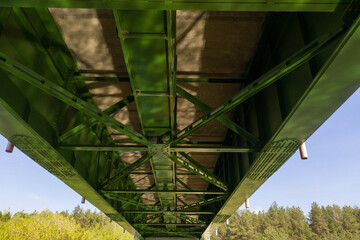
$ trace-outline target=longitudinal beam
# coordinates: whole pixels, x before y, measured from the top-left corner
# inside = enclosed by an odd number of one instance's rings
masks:
[[[98,146],[88,145],[59,145],[58,147],[61,149],[67,150],[80,151],[147,151],[150,149],[146,146],[142,146],[126,145],[102,145]]]
[[[116,174],[112,177],[102,184],[100,185],[100,189],[102,189],[109,185],[113,183],[122,177],[129,174],[129,173],[145,163],[146,163],[152,156],[149,154],[142,157]]]
[[[200,146],[193,147],[193,146],[177,146],[173,147],[170,147],[170,152],[205,152],[203,153],[210,152],[236,152],[243,153],[256,152],[256,149],[252,148],[242,147],[228,147]]]
[[[161,210],[157,211],[139,210],[122,210],[124,211],[119,211],[119,213],[123,213],[140,214],[155,214],[159,213],[159,211],[163,213],[178,214],[199,215],[211,215],[216,214],[215,212],[207,211],[185,211],[181,210],[177,211],[165,211]]]
[[[217,120],[225,126],[227,127],[236,133],[243,136],[251,142],[256,144],[259,141],[257,137],[247,131],[231,120],[225,117],[220,115],[215,119]],[[206,113],[210,113],[212,109],[211,108],[211,107],[206,104],[183,89],[180,87],[178,85],[176,90],[178,94],[179,94],[186,99],[202,110]]]
[[[59,142],[62,142],[72,137],[89,128],[95,125],[98,121],[97,119],[93,118],[87,120],[75,127],[69,130],[63,134],[58,138]],[[134,97],[131,95],[111,106],[105,110],[104,111],[105,114],[110,115],[116,112],[129,104],[134,101]]]
[[[268,86],[274,83],[282,77],[294,70],[314,57],[327,47],[327,46],[344,33],[344,29],[342,26],[341,28],[332,33],[326,35],[311,42],[299,51],[284,61],[279,64],[257,79],[243,88],[237,93],[223,103],[214,108],[210,113],[206,114],[189,125],[180,131],[176,139],[168,144],[175,144],[199,129],[226,112],[240,104]]]
[[[135,131],[106,114],[102,112],[95,107],[82,100],[68,91],[47,79],[36,73],[30,69],[10,58],[6,55],[4,53],[0,53],[0,68],[22,79],[30,84],[55,97],[67,104],[101,122],[108,126],[113,128],[123,134],[129,137],[135,141],[146,145],[150,144],[148,140],[143,136]]]
[[[25,7],[48,8],[93,8],[131,10],[190,10],[235,11],[288,11],[292,12],[296,11],[303,12],[307,11],[316,12],[332,12],[339,8],[343,10],[350,1],[348,0],[344,1],[338,0],[311,1],[295,0],[290,1],[278,0],[271,1],[257,0],[250,1],[248,0],[231,0],[224,2],[220,0],[193,1],[147,1],[137,0],[129,1],[109,0],[105,1],[99,0],[28,0],[7,0],[5,1],[0,1],[0,7]]]
[[[151,147],[144,146],[128,145],[66,145],[62,144],[58,146],[60,149],[78,151],[149,151]],[[210,152],[238,152],[245,153],[254,152],[257,150],[253,148],[241,147],[227,147],[205,146],[194,146],[196,147],[190,146],[177,146],[169,148],[169,152],[205,152],[203,153]]]
[[[212,195],[220,195],[227,194],[227,192],[218,191],[210,190],[187,190],[189,191],[183,190],[148,190],[144,189],[130,190],[114,190],[108,189],[110,190],[104,190],[101,192],[108,193],[124,194],[129,193],[166,193],[185,194],[202,194],[207,195],[205,194]]]

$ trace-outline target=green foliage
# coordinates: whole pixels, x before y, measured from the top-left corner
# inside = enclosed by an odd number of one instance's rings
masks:
[[[117,239],[126,240],[131,240],[134,238],[128,233],[123,233],[123,228],[114,222],[110,223],[104,214],[87,210],[85,211],[78,206],[77,205],[71,214],[67,212],[53,213],[49,210],[45,210],[40,213],[36,212],[30,213],[18,212],[13,215],[8,211],[4,213],[0,212],[0,239],[35,239],[79,240],[92,239],[104,240],[102,239],[113,240]]]
[[[322,239],[327,240],[360,239],[360,209],[357,207],[352,208],[348,206],[341,208],[336,205],[324,207],[320,207],[317,203],[313,203],[307,219],[299,207],[281,207],[275,203],[266,211],[252,212],[247,210],[243,210],[229,218],[229,225],[224,224],[218,227],[218,236],[215,236],[215,229],[211,238],[213,240],[233,240],[237,239],[250,240],[271,240],[308,239],[315,240]]]

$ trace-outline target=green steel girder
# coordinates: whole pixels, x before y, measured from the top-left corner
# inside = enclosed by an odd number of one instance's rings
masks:
[[[145,194],[143,193],[142,193],[137,196],[133,198],[131,199],[135,201],[142,199],[140,198]],[[155,183],[153,184],[146,189],[146,190],[150,190],[157,185]],[[122,205],[122,208],[126,208],[128,205],[131,205],[128,203],[126,203]]]
[[[265,126],[260,130],[267,141],[260,153],[252,156],[246,154],[230,155],[232,159],[245,169],[241,176],[236,188],[226,202],[222,205],[220,210],[203,235],[204,238],[210,236],[212,231],[219,223],[223,223],[239,206],[239,202],[243,202],[248,198],[278,169],[282,166],[285,162],[311,134],[339,108],[342,103],[360,86],[360,80],[359,61],[354,59],[360,59],[360,49],[357,47],[360,41],[360,18],[358,17],[349,28],[345,28],[343,36],[324,52],[301,69],[285,77],[274,86],[254,98],[252,103],[262,104],[269,99],[275,99],[268,102],[268,107],[278,104],[277,108],[266,109],[259,106],[252,114],[257,115],[257,121]],[[273,63],[287,55],[290,49],[294,49],[293,42],[287,43],[291,37],[296,36],[297,40],[295,48],[305,44],[312,38],[316,37],[336,25],[342,25],[341,18],[330,19],[330,15],[315,24],[316,15],[299,15],[311,23],[311,28],[306,31],[314,34],[307,41],[300,38],[291,31],[286,37],[280,38],[279,42],[273,42],[269,49],[275,45],[285,49],[277,52],[280,56],[275,56],[268,52],[264,55],[265,47],[260,49],[262,58],[258,59],[259,65],[255,65],[253,70],[255,74],[259,74],[263,71],[271,67],[271,64],[260,70],[258,66],[265,63],[267,58],[272,59]],[[291,27],[304,20],[298,16],[292,16],[291,22],[283,22]],[[286,106],[281,98],[277,99],[276,91],[286,96]],[[270,36],[274,36],[274,32],[269,27],[269,32],[265,36],[264,41],[268,41]],[[219,165],[215,168],[223,168],[222,164],[226,162],[219,159]],[[277,19],[272,23],[276,25],[284,19]],[[223,173],[230,174],[229,169],[225,168]],[[273,121],[268,125],[263,123],[268,121]],[[299,35],[306,40],[306,35]],[[244,107],[251,107],[249,102]],[[304,30],[298,27],[297,31]],[[235,164],[228,167],[234,168]],[[263,114],[264,109],[268,112]]]
[[[321,37],[311,42],[302,49],[264,74],[260,77],[243,88],[229,99],[223,103],[212,109],[210,113],[206,114],[179,132],[176,139],[168,144],[175,144],[215,119],[219,116],[235,107],[275,82],[284,76],[307,62],[321,52],[335,40],[342,36],[345,31],[344,28],[340,28],[331,33]]]
[[[58,146],[60,149],[76,151],[152,151],[154,145],[149,147],[145,146],[127,145],[88,145],[69,145],[59,144]],[[210,152],[236,152],[243,153],[256,152],[256,149],[252,148],[240,147],[227,147],[205,146],[175,146],[167,148],[169,152],[205,152],[203,153]]]
[[[58,146],[60,149],[76,151],[144,151],[149,151],[149,147],[145,146],[124,145],[101,145],[97,146],[89,145],[67,145],[59,144],[59,146]]]
[[[184,187],[190,191],[192,191],[192,189],[180,179],[178,178],[175,180],[178,182]],[[201,201],[205,200],[205,199],[204,197],[200,195],[196,195]],[[184,203],[184,205],[189,205],[185,203]]]
[[[175,216],[179,214],[198,215],[202,214],[209,215],[215,214],[214,212],[206,211],[195,211],[190,210],[186,211],[181,209],[179,210],[164,210],[160,207],[148,205],[128,198],[118,196],[117,194],[111,193],[104,193],[104,195],[108,198],[118,201],[126,203],[139,207],[143,208],[145,210],[120,210],[119,213],[128,213],[149,214],[155,214],[160,213],[165,215],[168,214]]]
[[[153,233],[158,232],[166,234],[168,236],[182,236],[192,238],[194,238],[194,235],[191,235],[191,232],[187,233],[183,232],[172,232],[166,229],[156,228],[144,226],[139,226],[139,229],[140,231],[145,230],[150,231],[148,232]],[[201,233],[200,231],[199,233]]]
[[[209,211],[205,211],[187,210],[188,211],[184,210],[169,211],[159,210],[161,211],[142,210],[120,210],[119,213],[128,214],[126,213],[139,214],[156,214],[160,212],[165,215],[168,214],[174,215],[179,214],[198,215],[214,215],[217,213]],[[170,225],[172,224],[170,223],[169,223]],[[122,201],[121,199],[120,201]],[[136,206],[138,206],[137,204]]]
[[[171,152],[200,152],[204,153],[217,152],[230,152],[247,153],[256,152],[256,150],[255,148],[243,147],[226,147],[206,146],[172,146],[174,147],[170,147],[169,150]]]
[[[245,0],[230,0],[225,3],[219,0],[213,0],[195,1],[191,0],[181,1],[164,1],[160,2],[154,1],[145,1],[139,0],[128,2],[130,1],[110,0],[107,1],[95,0],[28,0],[24,1],[20,0],[8,0],[0,2],[0,7],[26,7],[49,8],[88,8],[133,10],[196,10],[219,11],[280,11],[303,12],[309,11],[314,12],[322,12],[320,11],[331,12],[337,10],[343,10],[350,1],[334,0],[317,1],[307,0],[295,0],[291,1],[281,0],[268,1],[260,0],[255,0],[251,1]]]
[[[128,166],[124,169],[121,170],[116,174],[100,185],[99,189],[103,189],[108,186],[110,185],[122,177],[127,175],[134,170],[148,161],[149,161],[152,156],[151,154],[147,154],[140,158],[136,161]]]
[[[75,135],[80,133],[80,132],[89,128],[97,124],[98,120],[94,118],[91,118],[62,134],[58,139],[59,142],[63,142],[69,138],[70,138]],[[105,114],[110,115],[114,113],[133,102],[134,101],[134,97],[133,96],[129,96],[111,106],[102,112]]]
[[[219,115],[216,119],[217,120],[225,126],[230,129],[236,133],[241,135],[248,139],[250,142],[255,144],[259,141],[258,138],[244,129],[229,119],[223,116]],[[197,107],[202,110],[207,114],[211,113],[212,109],[207,105],[198,99],[193,96],[189,93],[180,87],[178,85],[176,89],[177,93],[192,103]]]
[[[177,226],[185,226],[183,227],[192,226],[206,226],[205,224],[193,223],[171,223],[174,224]],[[167,225],[170,223],[135,223],[134,226],[142,225],[155,226],[160,226]]]
[[[193,194],[197,195],[201,194],[206,195],[222,195],[227,194],[227,192],[208,190],[187,190],[189,191],[181,190],[148,190],[144,189],[128,190],[116,190],[106,189],[108,190],[103,190],[100,192],[107,193],[119,194],[132,193],[165,193],[184,194]]]
[[[156,185],[158,190],[174,190],[176,185],[174,181],[175,169],[174,163],[162,152],[162,146],[156,138],[167,134],[172,138],[175,133],[175,115],[174,111],[175,105],[175,78],[176,66],[174,62],[175,58],[175,12],[171,11],[124,11],[117,9],[113,11],[122,48],[137,109],[142,131],[147,136],[152,137],[152,145],[149,151],[153,156],[150,160]],[[176,209],[176,195],[172,192],[163,191],[158,193],[159,199],[163,208]],[[165,221],[170,223],[176,220],[175,216],[164,214]],[[166,227],[175,231],[176,226],[170,225]]]
[[[6,55],[4,53],[0,53],[0,68],[22,79],[32,85],[57,98],[67,104],[82,112],[113,128],[123,134],[138,142],[146,145],[150,144],[148,140],[145,137],[126,126],[116,120],[108,115],[100,111],[93,106],[82,100],[68,91],[49,80],[36,73],[30,69],[10,58]]]
[[[203,179],[216,186],[224,190],[224,191],[228,191],[228,190],[227,186],[223,183],[223,181],[209,171],[194,160],[189,157],[187,159],[191,161],[192,162],[188,162],[181,158],[176,156],[168,155],[169,158],[177,164],[183,167],[189,171],[197,175]]]
[[[181,206],[177,208],[177,212],[179,210],[185,210],[194,208],[202,206],[207,205],[220,201],[225,200],[228,196],[226,195],[224,196],[219,196],[212,198],[200,201],[201,202],[197,202],[190,204],[189,204],[186,206]]]
[[[69,82],[84,82],[82,81],[88,82],[92,82],[96,81],[101,82],[130,82],[130,79],[125,77],[98,77],[78,76],[74,76],[69,79]],[[191,78],[176,78],[176,83],[239,83],[244,82],[244,79],[223,79],[201,78],[197,79]]]
[[[238,146],[246,146],[246,137],[242,138],[243,135],[232,137],[228,133],[228,139],[223,143],[216,143],[222,147],[214,146],[209,146],[212,142],[205,146],[198,146],[196,142],[192,142],[188,145],[180,146],[171,144],[187,144],[188,142],[183,141],[184,136],[180,134],[178,139],[171,138],[174,136],[175,117],[171,114],[177,111],[169,105],[168,109],[169,119],[169,127],[160,131],[164,132],[173,130],[170,136],[170,142],[166,139],[158,140],[156,143],[160,142],[168,145],[155,151],[161,154],[189,152],[224,152],[219,159],[215,172],[210,175],[205,174],[205,178],[212,179],[212,176],[216,176],[226,187],[232,190],[237,186],[230,197],[225,201],[227,197],[227,192],[221,192],[213,190],[215,186],[209,184],[209,189],[200,191],[193,190],[179,179],[175,176],[185,173],[176,173],[176,164],[183,164],[188,166],[190,173],[199,176],[203,174],[203,170],[206,170],[193,159],[186,155],[181,156],[187,158],[187,162],[180,158],[172,155],[168,157],[162,163],[171,163],[166,171],[171,173],[166,181],[171,178],[172,186],[168,189],[160,185],[165,183],[157,180],[158,190],[151,190],[154,185],[145,190],[141,189],[136,190],[128,181],[128,174],[150,174],[146,173],[133,172],[136,167],[135,165],[127,167],[119,166],[118,157],[116,157],[117,151],[128,150],[136,151],[153,152],[152,145],[142,134],[133,136],[132,133],[137,133],[128,129],[130,133],[135,141],[130,143],[141,143],[147,145],[115,145],[111,140],[110,134],[106,133],[108,139],[97,134],[97,130],[104,125],[110,126],[91,115],[89,120],[74,121],[75,125],[65,126],[68,134],[78,134],[75,138],[71,139],[64,135],[57,139],[56,134],[50,133],[49,137],[46,141],[51,145],[49,152],[54,152],[51,150],[55,145],[58,152],[68,158],[65,161],[72,164],[75,162],[83,161],[89,172],[94,171],[90,168],[98,168],[98,172],[104,172],[102,174],[83,179],[82,187],[86,185],[85,189],[75,186],[74,182],[60,178],[84,196],[91,195],[94,200],[101,205],[104,212],[111,215],[113,219],[117,219],[133,232],[135,231],[123,218],[120,214],[125,214],[126,217],[134,222],[141,219],[141,224],[149,225],[152,224],[162,224],[164,231],[158,232],[158,236],[181,232],[180,223],[171,223],[174,219],[178,218],[187,222],[194,222],[191,224],[207,224],[212,220],[212,224],[209,229],[217,223],[222,221],[237,208],[239,199],[241,201],[250,196],[272,173],[278,169],[281,165],[306,138],[330,115],[330,112],[335,110],[343,100],[351,94],[358,85],[358,73],[357,68],[354,63],[348,60],[353,56],[358,60],[359,52],[356,47],[356,41],[352,38],[360,39],[358,29],[359,21],[349,30],[346,28],[340,30],[329,36],[328,41],[325,39],[320,39],[318,43],[306,45],[304,49],[306,50],[293,59],[286,61],[269,71],[263,71],[267,66],[260,70],[259,73],[268,72],[260,77],[250,78],[246,81],[249,83],[252,79],[257,79],[244,88],[247,92],[242,96],[244,89],[228,101],[214,109],[210,109],[209,107],[192,96],[188,96],[186,92],[178,92],[205,112],[207,113],[201,120],[208,121],[221,118],[225,110],[238,106],[235,116],[241,115],[245,123],[240,125],[253,137],[254,143],[256,136],[260,136],[262,149],[247,147],[235,147]],[[97,78],[78,76],[68,78],[64,76],[74,75],[70,70],[67,74],[66,67],[61,67],[58,73],[60,77],[54,76],[35,70],[33,66],[29,66],[25,63],[21,61],[22,65],[12,64],[12,60],[8,58],[9,55],[13,59],[18,59],[14,58],[5,51],[7,55],[0,55],[0,70],[5,69],[13,75],[11,80],[15,79],[14,76],[22,79],[27,78],[26,81],[37,88],[43,89],[42,85],[49,86],[63,86],[69,91],[68,87],[79,83],[83,84],[83,81],[96,81],[96,79],[103,81],[128,81],[127,78]],[[253,125],[257,120],[259,124],[268,120],[261,111],[266,107],[260,108],[258,103],[267,97],[268,94],[276,88],[279,93],[285,88],[291,85],[295,90],[295,94],[301,93],[300,98],[284,98],[287,102],[290,99],[291,104],[283,104],[281,97],[274,94],[274,98],[278,98],[282,109],[282,118],[281,126],[273,127],[271,134],[265,134],[263,129],[257,130]],[[167,33],[172,32],[168,29],[162,33],[148,34],[132,32],[128,33],[122,32],[118,28],[120,37],[123,37],[123,41],[131,41],[142,40],[147,41],[158,40],[169,45],[165,47],[168,55],[164,55],[168,62],[173,62],[172,56],[177,55],[172,51],[176,50],[171,46]],[[150,205],[142,203],[141,197],[145,193],[167,194],[171,195],[163,195],[163,199],[167,196],[171,196],[174,202],[175,209],[166,209],[166,204],[159,206],[155,203],[156,209],[141,210],[142,207]],[[303,68],[309,65],[315,77],[304,92],[299,91],[296,87],[298,83],[296,83],[297,79],[293,79],[295,83],[287,85],[285,82],[295,75],[289,75],[290,72],[296,74]],[[134,94],[128,98],[153,98],[160,97],[165,98],[174,97],[174,92],[167,91],[151,91],[133,88]],[[122,6],[137,5],[146,8],[150,6],[174,6],[186,3],[174,2],[161,2],[163,3],[154,2],[140,3],[136,1],[131,3],[117,2],[111,1],[98,3],[109,6],[112,4],[118,4]],[[322,49],[330,45],[332,47],[340,41],[342,41],[321,70],[313,67],[322,58],[327,55],[322,53],[317,55]],[[266,6],[259,6],[264,3],[256,2],[258,10],[265,7],[272,11],[281,9],[289,11],[294,11],[288,7],[300,2],[292,3],[280,0]],[[73,105],[59,98],[69,98],[61,87],[55,87],[52,90],[48,88],[45,92],[57,98],[71,106],[79,103],[81,107],[81,102],[74,103],[69,100]],[[114,177],[118,178],[127,175],[127,179],[121,182],[112,182],[111,190],[105,191],[100,191],[95,186],[100,182],[106,183]],[[200,202],[192,204],[187,204],[176,196],[176,194],[195,194],[200,198]],[[94,158],[88,158],[83,156],[94,156],[99,154],[100,158],[108,158],[105,156],[111,156],[110,166],[115,173],[111,173],[108,166],[105,167],[99,159],[99,165],[89,163],[94,162]],[[248,119],[248,111],[251,101],[254,101],[257,108],[258,119]],[[15,9],[14,13],[18,15],[21,22],[26,26],[27,19],[23,17],[32,15],[26,15],[22,16],[23,12],[36,10],[29,8],[24,9]],[[180,82],[195,81],[194,79],[186,80],[176,79],[175,72],[171,67],[171,64],[166,65],[167,71],[173,74],[171,83]],[[78,143],[76,141],[86,134],[97,136],[99,141],[82,141]],[[240,169],[237,178],[240,182],[229,180],[233,173],[229,166],[236,166],[235,171]],[[46,49],[48,44],[42,37],[38,37],[37,41],[41,42],[45,50],[41,53],[51,53],[51,48]],[[337,1],[333,1],[333,9],[341,10],[341,8],[349,3],[343,0],[339,6]],[[228,8],[230,4],[219,3],[211,1],[208,7],[219,6],[224,8]],[[198,194],[223,194],[223,196],[207,199]],[[191,134],[198,125],[196,120],[187,130],[185,134]],[[315,10],[319,3],[311,6],[310,1],[302,2],[309,9]],[[229,120],[228,127],[238,129],[238,123]],[[189,191],[176,190],[176,184],[178,182],[185,187]],[[206,219],[206,223],[198,219],[189,217],[183,214],[198,215],[202,219]],[[205,6],[205,2],[197,3],[192,2],[188,7],[198,6],[196,7]],[[82,131],[83,124],[88,124],[94,127],[88,131]],[[8,15],[0,13],[0,37],[2,26],[1,19],[6,19]],[[101,113],[91,104],[86,105],[93,110],[94,115]],[[276,153],[277,158],[266,161],[266,156]],[[1,105],[9,111],[11,107],[7,106],[5,101],[1,100]],[[184,211],[209,204],[208,207],[197,209],[193,211]],[[56,139],[61,141],[70,140],[70,141],[57,146]],[[154,176],[156,173],[158,164],[152,164]],[[339,81],[334,80],[335,78],[342,79],[340,73],[345,75],[346,79]],[[126,202],[124,199],[120,200],[118,194],[126,195]],[[212,214],[217,213],[215,218],[200,215]],[[144,219],[148,221],[154,221],[158,219],[165,222],[152,222],[144,223]],[[76,1],[68,2],[69,5],[74,4],[84,4]],[[36,2],[36,0],[31,0],[27,3],[18,3],[21,4],[30,4]],[[206,79],[199,79],[199,82],[213,82]],[[26,114],[18,119],[27,121]],[[94,126],[96,121],[100,121],[103,125]],[[234,1],[237,5],[230,10],[235,10],[240,1]],[[81,172],[80,164],[74,171]],[[104,121],[109,121],[105,115],[101,115]],[[146,132],[151,130],[144,128],[144,135],[148,137]],[[255,7],[255,3],[247,3],[247,8],[251,5]],[[79,109],[86,116],[90,111],[85,113],[84,109]],[[6,115],[0,107],[0,115]],[[308,115],[320,117],[314,120]],[[61,4],[66,2],[60,0],[55,4]],[[167,16],[172,15],[168,11],[163,14]],[[347,42],[352,42],[352,45],[346,47]],[[177,200],[183,203],[183,206],[177,204]],[[311,59],[310,64],[302,64]],[[169,28],[170,24],[166,24],[164,29]],[[109,196],[105,202],[103,196]],[[122,139],[117,143],[125,143]],[[9,0],[10,4],[17,1]],[[289,111],[283,111],[290,106]],[[270,124],[273,124],[272,119],[269,120]],[[344,34],[346,38],[340,39]],[[48,81],[47,79],[55,80],[52,82]],[[49,5],[54,0],[49,0]],[[51,123],[51,118],[46,119]],[[344,55],[342,48],[346,50]],[[282,57],[280,50],[278,55]],[[75,91],[78,97],[79,91]],[[326,104],[322,101],[326,98]],[[63,132],[57,130],[57,134]],[[84,94],[91,95],[85,91]],[[156,137],[163,135],[159,133]],[[94,5],[97,1],[92,1]],[[0,6],[5,3],[0,2]],[[77,116],[81,114],[77,111]],[[54,142],[48,140],[52,138]],[[117,161],[112,161],[115,157]],[[136,207],[126,207],[132,205]],[[203,211],[208,209],[209,207],[210,211]],[[197,232],[192,232],[199,236]],[[11,135],[7,134],[8,139]],[[56,59],[54,65],[58,62]],[[3,132],[7,130],[0,129]],[[152,225],[156,227],[161,225]],[[290,88],[289,92],[293,93]],[[196,227],[191,230],[195,231]],[[42,80],[46,80],[45,84]],[[296,104],[292,103],[296,100]],[[177,163],[172,159],[176,159]],[[221,209],[218,213],[217,209]],[[138,226],[135,222],[134,226]],[[22,66],[27,66],[27,69]],[[89,193],[84,192],[84,189]],[[104,114],[111,114],[106,112]],[[225,145],[230,147],[223,147]],[[232,165],[234,161],[236,164]],[[21,149],[21,145],[18,145]],[[27,70],[32,69],[32,71]]]

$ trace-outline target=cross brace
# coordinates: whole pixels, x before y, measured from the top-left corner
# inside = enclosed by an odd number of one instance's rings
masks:
[[[124,176],[129,174],[129,173],[145,163],[151,158],[151,155],[148,154],[140,158],[136,161],[119,172],[102,184],[100,185],[99,189],[102,189],[109,185],[113,183],[120,178]]]
[[[311,42],[299,51],[264,74],[260,77],[243,88],[229,99],[216,107],[209,112],[186,127],[179,132],[176,139],[168,144],[172,145],[180,141],[218,117],[228,111],[240,104],[268,86],[274,83],[282,77],[291,72],[314,57],[326,48],[331,43],[345,32],[343,26],[333,32],[325,35]]]
[[[68,139],[78,134],[84,130],[89,128],[95,125],[98,121],[94,118],[90,118],[77,126],[69,130],[59,137],[58,140],[59,142],[63,142]],[[110,115],[116,112],[129,104],[134,101],[134,97],[130,95],[124,99],[106,109],[103,113]]]
[[[169,158],[177,164],[185,168],[189,171],[197,175],[203,179],[207,181],[224,190],[224,191],[228,191],[228,189],[226,185],[217,177],[213,174],[209,172],[206,168],[197,166],[195,164],[191,163],[188,162],[178,157],[170,155],[168,155]]]
[[[129,137],[135,141],[146,145],[150,144],[148,140],[143,136],[130,128],[119,122],[113,118],[97,109],[97,108],[82,100],[68,91],[47,79],[41,76],[30,69],[10,58],[5,54],[0,52],[0,68],[18,77],[23,80],[60,100],[68,105],[73,107],[78,110],[103,123],[106,125],[111,127],[123,134]]]

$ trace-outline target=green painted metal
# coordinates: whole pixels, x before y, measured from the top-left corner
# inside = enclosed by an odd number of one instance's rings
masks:
[[[130,82],[130,79],[125,77],[96,77],[78,76],[74,76],[69,79],[70,82],[81,82],[83,81],[88,82],[92,82],[96,81],[101,82]],[[244,79],[213,79],[201,78],[197,79],[191,78],[176,78],[176,83],[240,83],[244,82]]]
[[[179,132],[176,139],[169,144],[173,144],[178,142],[215,119],[222,114],[230,110],[251,97],[268,86],[272,84],[284,76],[307,62],[318,54],[333,41],[338,39],[344,33],[344,29],[340,28],[331,33],[325,35],[320,38],[313,41],[296,53],[272,69],[256,80],[246,86],[233,96],[223,103],[211,110],[211,112],[198,119],[188,126]]]
[[[106,190],[102,190],[103,193],[117,193],[121,194],[128,193],[166,193],[185,194],[196,194],[194,195],[201,194],[218,195],[222,195],[227,194],[227,192],[217,191],[193,190],[189,191],[179,190],[147,190],[143,189],[129,190],[114,190],[108,189]]]
[[[194,160],[190,160],[191,162],[186,161],[180,157],[168,155],[169,158],[177,164],[183,167],[189,171],[197,175],[203,179],[224,190],[224,191],[228,191],[226,184],[222,183],[224,182]],[[187,160],[191,159],[189,156]]]
[[[256,158],[232,194],[224,204],[222,208],[204,233],[203,237],[210,236],[212,228],[216,227],[218,223],[224,222],[237,208],[237,202],[243,202],[248,198],[281,166],[316,129],[360,86],[360,72],[356,70],[358,67],[358,61],[349,61],[349,59],[360,59],[360,52],[357,46],[360,40],[360,18],[357,18],[350,27],[346,31],[340,42],[336,44],[328,56],[325,58],[326,62],[322,64],[320,68],[305,90],[301,97],[286,117],[276,129],[267,143]],[[264,170],[262,167],[265,162],[269,163]],[[339,78],[344,79],[346,82],[339,82]],[[277,156],[272,156],[275,151]],[[301,130],[297,128],[301,126]],[[312,116],[317,116],[316,119]]]
[[[151,154],[146,154],[148,155],[145,155],[130,165],[116,174],[110,178],[105,182],[100,185],[99,189],[102,189],[110,185],[122,177],[127,175],[134,170],[148,161],[149,161],[152,156]]]
[[[360,85],[358,63],[353,59],[360,59],[358,44],[360,40],[358,27],[360,20],[353,21],[358,15],[354,4],[350,16],[344,9],[349,1],[292,1],[278,0],[271,3],[261,1],[247,2],[240,0],[224,3],[217,1],[156,2],[92,1],[38,0],[20,1],[11,0],[0,2],[0,6],[41,6],[41,9],[27,8],[0,8],[0,71],[2,75],[0,93],[0,132],[19,148],[136,236],[199,237],[206,225],[205,237],[217,223],[224,222],[238,207],[240,201],[244,201],[282,165],[295,151],[340,105]],[[336,11],[330,14],[308,13],[269,14],[252,68],[247,79],[188,79],[176,78],[175,12],[163,9],[287,11]],[[86,71],[79,70],[72,58],[53,19],[44,7],[52,5],[71,7],[81,6],[91,8],[101,7],[113,9],[130,77],[85,77]],[[215,83],[240,82],[249,84],[226,102],[213,109],[179,87],[176,92],[207,113],[181,132],[176,133],[176,116],[175,83],[181,82]],[[103,112],[98,111],[83,81],[101,81],[130,82],[133,94]],[[230,131],[224,142],[206,142],[186,141],[182,140],[214,118],[238,134],[234,136]],[[140,134],[107,116],[135,100],[143,132]],[[219,152],[219,158],[213,174],[184,152]],[[196,175],[211,183],[207,190],[194,190],[178,178],[177,175]],[[155,183],[145,189],[136,189],[129,174],[154,174]],[[125,166],[119,155],[118,151],[141,151],[149,153],[129,166]],[[106,127],[114,128],[131,139],[113,141]],[[143,202],[143,194],[158,194],[160,200],[152,206]],[[179,194],[195,194],[200,202],[188,203],[179,198]],[[152,172],[135,170],[147,161],[151,162]],[[237,106],[232,121],[220,115]],[[177,166],[186,168],[190,173],[177,173]],[[178,184],[188,190],[177,190]],[[248,147],[247,141],[252,142],[255,147]],[[286,15],[292,21],[284,21]],[[280,28],[281,22],[288,27]],[[275,27],[269,27],[272,20]],[[267,49],[273,43],[276,47]],[[34,64],[40,61],[44,64]]]
[[[0,68],[20,78],[34,86],[55,97],[67,104],[81,111],[103,123],[107,125],[112,127],[123,134],[140,143],[149,144],[149,141],[145,137],[126,126],[116,120],[108,115],[98,110],[98,109],[77,97],[68,91],[49,80],[36,73],[30,69],[10,58],[4,53],[0,53]]]
[[[197,146],[199,147],[191,146],[173,146],[175,147],[170,147],[169,150],[171,152],[204,152],[202,153],[211,152],[238,152],[245,153],[254,152],[257,150],[253,148],[239,147],[226,147],[206,146]]]
[[[225,126],[232,130],[236,133],[246,137],[249,141],[256,144],[259,141],[258,138],[244,129],[229,119],[223,116],[219,115],[216,119]],[[177,93],[178,93],[196,106],[202,110],[206,112],[204,113],[210,114],[212,110],[211,107],[210,107],[198,99],[193,96],[183,89],[181,87],[177,86]]]
[[[0,7],[27,7],[50,8],[88,8],[133,10],[192,10],[225,11],[285,11],[302,12],[306,11],[321,12],[321,11],[330,12],[341,9],[343,10],[350,1],[332,0],[321,1],[299,0],[294,0],[290,2],[285,0],[275,0],[271,2],[260,0],[255,0],[250,2],[246,0],[230,0],[225,3],[221,1],[217,0],[189,1],[191,0],[181,1],[162,1],[164,2],[148,1],[148,2],[139,0],[130,2],[126,1],[112,0],[107,1],[93,0],[29,0],[25,1],[17,0],[0,1]]]
[[[93,146],[89,145],[69,145],[59,144],[58,146],[60,149],[78,151],[158,151],[153,149],[155,145],[149,147],[145,146],[129,145],[97,145]],[[197,147],[191,146],[175,146],[173,147],[165,148],[170,152],[205,152],[203,153],[210,152],[241,152],[243,153],[254,152],[257,150],[253,148],[239,147],[226,147],[204,146],[195,146]]]
[[[169,211],[164,211],[160,210],[158,211],[140,210],[126,210],[122,211],[118,211],[121,213],[128,213],[145,214],[156,214],[160,212],[161,212],[164,214],[170,214],[174,215],[179,214],[200,215],[212,215],[216,214],[215,212],[207,211],[187,211],[183,210]],[[172,223],[169,223],[165,225],[172,225]]]
[[[168,223],[135,223],[134,226],[141,225],[155,226],[159,226],[168,225]],[[176,226],[206,226],[205,224],[191,223],[175,223]]]
[[[93,118],[91,118],[82,123],[61,135],[58,139],[59,142],[63,142],[84,130],[89,128],[97,124],[97,120]],[[134,97],[132,96],[128,96],[128,97],[124,99],[113,105],[105,110],[104,111],[105,114],[110,115],[116,112],[129,104],[134,101]]]
[[[200,202],[193,203],[186,206],[181,206],[177,208],[177,212],[179,210],[185,210],[194,208],[206,205],[212,204],[219,201],[227,199],[226,198],[226,196],[219,196],[212,198],[200,201]]]
[[[67,150],[78,151],[149,151],[149,147],[145,146],[124,145],[101,145],[97,146],[77,145],[59,145],[58,147],[61,149]]]

